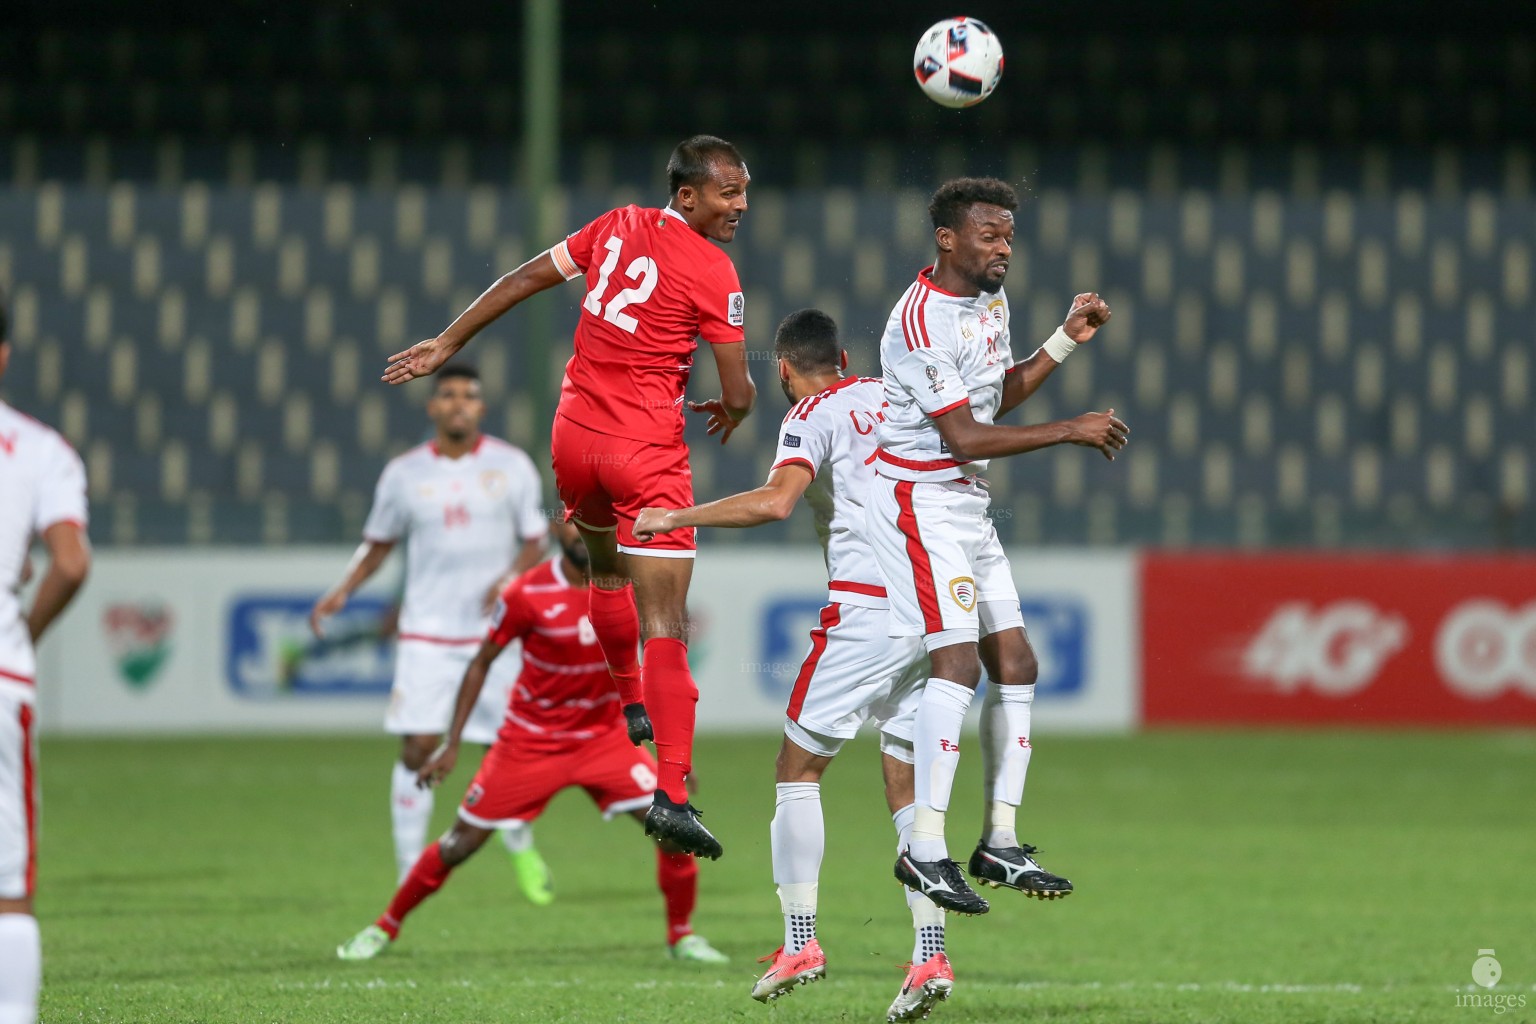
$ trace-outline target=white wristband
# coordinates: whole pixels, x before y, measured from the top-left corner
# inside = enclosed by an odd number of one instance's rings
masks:
[[[1078,343],[1072,340],[1065,332],[1063,327],[1058,327],[1053,334],[1041,347],[1056,363],[1062,363],[1077,347]]]

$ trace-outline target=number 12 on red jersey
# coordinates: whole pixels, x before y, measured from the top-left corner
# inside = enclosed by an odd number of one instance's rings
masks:
[[[630,305],[644,303],[652,294],[658,282],[659,272],[655,262],[650,256],[640,256],[631,261],[623,272],[626,278],[637,283],[616,293],[605,305],[602,299],[608,288],[610,278],[620,259],[624,239],[611,235],[604,243],[608,253],[599,268],[598,280],[585,297],[582,308],[629,333],[636,333],[638,320],[623,310]]]

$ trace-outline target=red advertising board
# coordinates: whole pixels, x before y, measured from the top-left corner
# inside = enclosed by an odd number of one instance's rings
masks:
[[[1455,726],[1536,726],[1536,557],[1326,556],[1166,554],[1146,554],[1142,567],[1143,721],[1148,724],[1311,724]]]

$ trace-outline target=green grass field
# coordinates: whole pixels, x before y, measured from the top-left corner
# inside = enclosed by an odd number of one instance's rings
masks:
[[[829,850],[821,884],[820,938],[829,955],[829,978],[766,1008],[748,998],[757,958],[779,945],[782,925],[768,867],[774,737],[701,741],[699,802],[728,852],[704,868],[697,928],[734,958],[726,969],[668,962],[651,853],[634,822],[602,823],[581,793],[563,794],[538,826],[538,842],[556,871],[557,902],[537,911],[518,897],[500,844],[488,846],[410,920],[395,947],[366,965],[337,962],[333,947],[378,915],[394,886],[386,800],[390,740],[46,741],[40,913],[46,950],[42,1020],[187,1022],[586,1021],[594,1022],[881,1021],[911,951],[910,917],[890,872],[895,837],[879,794],[874,746],[851,746],[824,785]],[[952,920],[948,941],[958,980],[954,997],[935,1011],[934,1021],[1512,1021],[1536,1016],[1536,734],[1198,733],[1115,739],[1040,739],[1020,827],[1048,865],[1078,883],[1071,899],[1047,905],[1000,893],[988,917]],[[1526,1006],[1503,1014],[1457,1005],[1479,948],[1497,948],[1505,976],[1498,993],[1527,993]],[[951,817],[952,854],[967,854],[980,818],[975,743],[967,751]],[[473,766],[465,766],[438,797],[437,821],[445,826]]]

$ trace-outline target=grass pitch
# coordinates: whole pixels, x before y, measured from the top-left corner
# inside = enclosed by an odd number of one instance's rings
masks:
[[[394,889],[387,811],[389,739],[45,741],[40,911],[45,945],[44,1021],[247,1022],[510,1021],[765,1022],[882,1021],[911,951],[910,917],[890,872],[895,836],[879,794],[876,752],[869,742],[850,746],[823,785],[829,847],[821,883],[820,937],[829,957],[829,977],[765,1008],[748,998],[757,958],[778,946],[782,932],[768,861],[775,737],[702,740],[698,802],[727,848],[723,861],[704,864],[696,927],[734,959],[726,969],[669,962],[651,852],[633,821],[601,822],[582,793],[563,794],[537,826],[538,844],[554,868],[558,900],[543,910],[522,902],[499,844],[489,845],[408,921],[397,945],[370,964],[339,963],[333,948],[379,914]],[[949,947],[959,981],[934,1021],[1205,1022],[1378,1022],[1494,1020],[1493,1010],[1458,1006],[1479,948],[1496,948],[1504,970],[1498,993],[1527,995],[1503,1020],[1536,1018],[1536,734],[1186,733],[1115,739],[1039,738],[1020,829],[1047,865],[1078,884],[1071,899],[1045,904],[998,892],[990,916],[950,920]],[[978,749],[967,748],[951,819],[951,854],[966,857],[980,817]],[[474,765],[466,764],[439,794],[434,827],[446,827]]]

